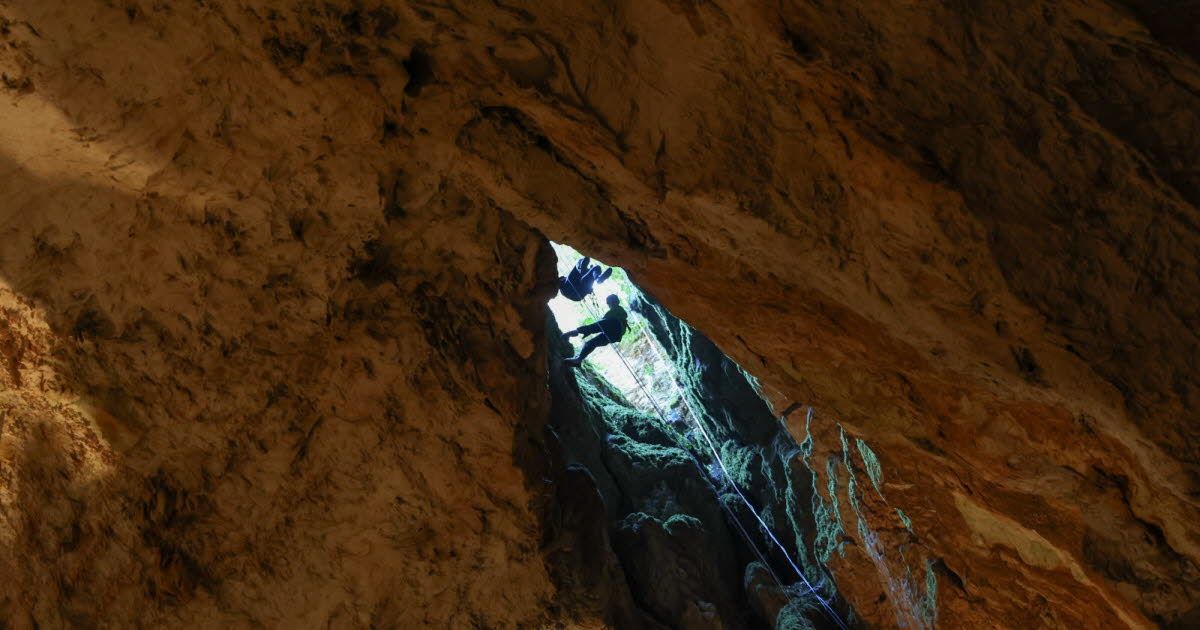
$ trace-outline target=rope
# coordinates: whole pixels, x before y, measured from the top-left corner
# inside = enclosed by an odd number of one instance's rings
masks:
[[[724,477],[770,539],[780,550],[788,563],[812,595],[821,605],[841,630],[848,630],[847,626],[833,608],[812,585],[790,555],[731,477],[711,437],[679,386],[672,377],[671,382],[684,402],[695,425],[704,437],[707,444]],[[626,369],[647,398],[664,424],[670,424],[666,415],[619,350],[615,342],[603,328],[598,327]],[[784,586],[734,514],[723,502],[718,499],[758,557],[771,574],[778,586],[783,590]],[[576,291],[580,292],[580,287],[573,281],[568,273],[566,277]],[[602,320],[590,305],[586,305],[588,309],[598,322]],[[594,292],[589,292],[594,301]]]

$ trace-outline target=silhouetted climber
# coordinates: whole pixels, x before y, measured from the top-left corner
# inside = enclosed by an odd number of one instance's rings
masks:
[[[578,355],[564,360],[563,364],[569,367],[579,367],[583,360],[598,347],[616,343],[621,339],[627,328],[628,316],[617,295],[608,295],[607,302],[609,308],[600,321],[585,325],[564,334],[564,339],[568,339],[576,335],[595,335],[585,341],[583,346]]]
[[[590,265],[590,258],[585,256],[579,259],[567,277],[560,277],[560,291],[563,296],[572,301],[581,301],[588,295],[592,293],[595,284],[603,283],[612,273],[612,268],[602,270],[600,265]]]

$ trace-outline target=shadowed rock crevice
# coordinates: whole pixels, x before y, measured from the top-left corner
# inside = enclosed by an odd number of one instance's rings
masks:
[[[880,519],[897,527],[896,514],[855,487],[856,474],[879,490],[882,472],[870,451],[859,441],[857,451],[843,447],[842,469],[813,470],[807,456],[813,452],[812,436],[799,445],[774,415],[750,378],[711,342],[643,295],[630,307],[647,325],[634,325],[636,333],[660,348],[622,357],[620,365],[641,374],[637,391],[620,392],[592,367],[569,371],[560,360],[571,352],[551,318],[548,331],[551,404],[550,443],[561,446],[569,482],[588,486],[572,503],[588,505],[600,524],[590,522],[577,540],[604,541],[602,575],[607,578],[591,601],[606,619],[629,614],[630,601],[641,616],[638,624],[689,628],[728,627],[835,628],[859,623],[829,577],[831,568],[854,546],[875,554],[882,573],[904,575],[911,581],[925,551],[909,543],[906,556],[880,547],[872,530]],[[898,601],[877,604],[900,607],[889,616],[913,626],[930,627],[936,617],[936,584],[924,591],[897,583],[882,585]],[[571,565],[561,562],[558,584],[578,584]],[[595,572],[597,561],[584,558],[576,564]],[[707,444],[697,420],[711,436],[716,453]],[[844,515],[836,506],[849,500]],[[915,574],[931,570],[920,563]],[[828,610],[815,597],[829,601]],[[552,559],[565,554],[555,548]]]

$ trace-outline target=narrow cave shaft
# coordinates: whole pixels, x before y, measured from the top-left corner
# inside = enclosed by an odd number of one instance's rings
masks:
[[[1200,84],[1199,2],[1178,0],[904,0],[443,1],[439,0],[0,0],[0,627],[547,628],[998,628],[1200,628]],[[583,252],[594,259],[577,277],[599,290],[560,283]]]
[[[936,583],[913,578],[930,567],[908,563],[915,550],[884,550],[874,533],[858,479],[869,479],[879,500],[882,471],[866,443],[857,439],[857,458],[841,443],[840,465],[821,474],[807,464],[814,445],[810,434],[800,444],[774,414],[752,377],[700,333],[677,318],[636,287],[623,270],[614,267],[611,284],[598,284],[596,294],[618,296],[632,311],[627,331],[619,342],[601,347],[577,370],[561,363],[573,346],[558,333],[600,318],[597,295],[577,301],[558,295],[549,302],[551,392],[557,410],[551,422],[571,464],[589,472],[609,518],[605,526],[617,562],[611,572],[624,575],[630,609],[657,619],[678,619],[687,614],[687,606],[699,601],[731,628],[759,622],[782,628],[793,622],[832,628],[848,628],[857,620],[831,577],[829,554],[818,551],[833,527],[840,533],[833,547],[840,554],[848,541],[868,551],[891,598],[897,623],[909,627],[932,627],[936,620]],[[555,244],[560,275],[565,277],[581,258],[571,247]],[[679,567],[669,578],[680,583],[663,589],[658,577],[665,567]],[[896,526],[902,514],[885,512],[886,526]],[[841,495],[846,498],[848,524],[837,507]]]

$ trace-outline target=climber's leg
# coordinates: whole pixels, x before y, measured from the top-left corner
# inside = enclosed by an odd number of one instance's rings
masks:
[[[577,288],[576,284],[572,283],[568,277],[560,277],[559,279],[560,289],[560,294],[569,300],[578,302],[583,300],[585,294],[580,293]]]
[[[577,263],[565,279],[560,280],[560,289],[565,297],[574,301],[581,301],[592,292],[592,288],[595,278],[591,273],[591,269],[586,267],[582,267]],[[569,287],[568,290],[563,291],[564,286]],[[587,260],[585,257],[581,262]]]
[[[584,359],[592,353],[596,349],[603,346],[608,345],[612,342],[608,336],[602,332],[586,340],[578,356],[564,360],[563,364],[569,367],[577,367],[581,365]]]
[[[603,332],[599,324],[600,323],[590,323],[592,324],[587,324],[576,329],[568,332],[563,335],[564,338],[568,339],[577,335],[588,335]]]
[[[579,293],[583,296],[587,296],[593,292],[594,276],[590,274],[586,274],[580,282],[579,287]]]

